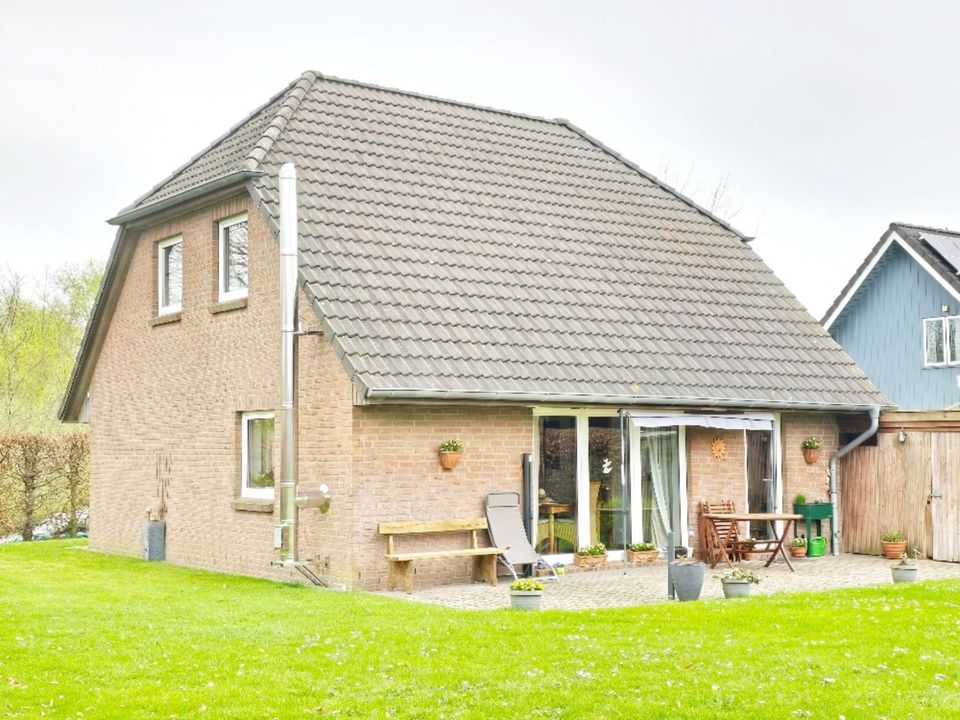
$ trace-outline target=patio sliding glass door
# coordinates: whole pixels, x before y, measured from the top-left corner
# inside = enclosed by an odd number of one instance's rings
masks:
[[[773,435],[769,430],[745,430],[746,462],[747,511],[752,512],[775,512],[777,495],[774,469]],[[767,523],[752,522],[749,528],[750,536],[760,539],[770,538],[770,529]]]
[[[659,548],[667,548],[667,532],[674,531],[677,545],[685,545],[685,538],[681,537],[682,525],[680,482],[679,427],[657,427],[653,428],[641,428],[634,434],[639,436],[639,460],[641,491],[643,506],[641,518],[642,526],[642,542],[653,542]]]
[[[537,549],[545,555],[568,555],[582,547],[602,542],[610,551],[623,551],[630,535],[630,495],[621,478],[621,432],[619,416],[572,411],[564,415],[545,415],[537,417],[538,479],[538,507],[536,527]]]

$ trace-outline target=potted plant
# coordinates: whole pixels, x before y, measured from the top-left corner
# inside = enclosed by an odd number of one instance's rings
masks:
[[[807,539],[802,535],[793,539],[790,543],[790,551],[793,557],[798,558],[804,557],[807,552]]]
[[[808,437],[802,442],[801,446],[804,459],[807,464],[811,464],[816,463],[820,456],[822,444],[818,437]]]
[[[656,546],[652,543],[635,543],[627,546],[627,560],[631,563],[646,563],[655,562],[659,557],[659,552]]]
[[[510,585],[511,601],[511,607],[515,609],[524,610],[540,610],[542,606],[542,597],[544,585],[542,581],[532,578],[518,579]]]
[[[457,466],[460,460],[464,446],[463,442],[457,439],[453,439],[442,442],[439,447],[440,461],[443,468],[447,470],[452,470]]]
[[[751,537],[739,542],[741,554],[745,560],[755,560],[760,558],[761,554],[754,551],[755,546],[759,542],[757,538]]]
[[[919,550],[914,548],[914,561],[910,560],[906,552],[904,552],[899,563],[891,567],[892,575],[893,583],[914,582],[917,580],[918,568],[915,561],[919,556]]]
[[[902,533],[898,531],[884,533],[881,538],[883,554],[886,559],[895,560],[901,559],[906,550],[907,543]]]
[[[679,601],[693,601],[698,599],[703,585],[706,567],[704,563],[688,559],[679,559],[670,563],[669,572],[672,585],[676,596]]]
[[[807,502],[807,497],[803,494],[796,494],[794,501],[794,506],[801,505],[805,505]]]
[[[721,580],[725,597],[729,598],[750,596],[750,585],[760,583],[760,578],[755,574],[749,570],[742,568],[736,568],[716,576]]]
[[[597,544],[582,548],[577,551],[574,557],[574,564],[579,567],[592,568],[603,567],[607,563],[606,547],[602,542]]]

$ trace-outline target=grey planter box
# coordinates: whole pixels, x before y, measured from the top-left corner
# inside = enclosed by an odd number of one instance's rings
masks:
[[[677,599],[681,601],[692,601],[698,599],[701,591],[705,575],[706,565],[701,562],[690,564],[679,564],[675,561],[670,564],[670,570],[672,582]]]
[[[149,561],[161,561],[165,560],[165,521],[148,521],[143,528],[143,559]]]
[[[723,591],[726,598],[748,597],[750,594],[750,583],[745,580],[722,580]]]
[[[537,611],[541,610],[542,606],[542,591],[523,591],[511,590],[511,607],[515,609]]]

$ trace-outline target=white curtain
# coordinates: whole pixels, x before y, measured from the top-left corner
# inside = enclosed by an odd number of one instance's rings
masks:
[[[667,533],[674,529],[674,516],[678,500],[676,493],[679,473],[678,460],[677,433],[675,429],[665,430],[644,431],[642,438],[646,451],[646,458],[652,490],[651,529],[651,540],[659,547],[667,547]]]

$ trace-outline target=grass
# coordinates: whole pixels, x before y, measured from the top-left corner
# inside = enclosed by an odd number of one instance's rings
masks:
[[[101,555],[87,551],[81,543],[60,541],[0,547],[0,718],[561,718],[956,718],[960,710],[960,581],[946,581],[818,594],[799,594],[616,610],[525,614],[510,611],[464,612],[355,593],[336,593]]]

